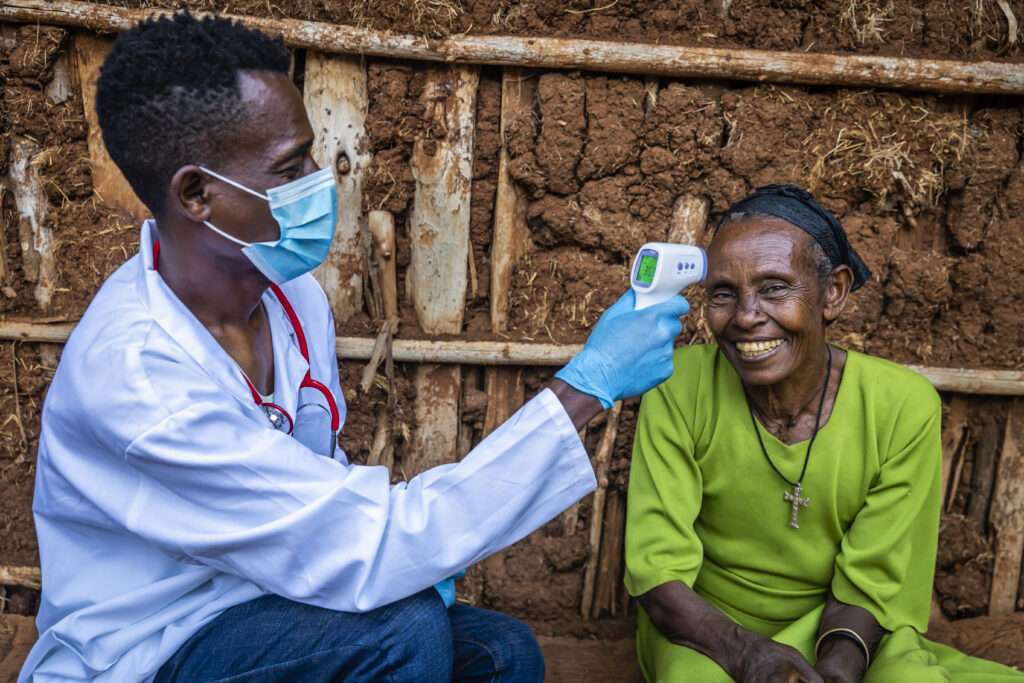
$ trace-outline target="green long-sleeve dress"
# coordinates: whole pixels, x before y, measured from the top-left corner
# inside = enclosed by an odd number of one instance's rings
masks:
[[[828,588],[841,601],[868,609],[890,634],[883,639],[864,681],[958,682],[1024,680],[1024,674],[1001,665],[969,657],[919,636],[927,627],[935,563],[940,500],[940,400],[930,383],[917,373],[888,361],[849,351],[833,412],[814,442],[801,493],[809,505],[799,508],[799,530],[789,526],[793,506],[782,497],[793,489],[772,470],[758,444],[739,377],[715,344],[677,349],[674,376],[643,398],[635,439],[629,487],[625,546],[627,588],[635,597],[673,579],[686,583],[742,626],[797,648],[813,663],[813,648]],[[716,682],[731,680],[715,662],[694,650],[670,643],[641,611],[637,641],[639,659],[647,680]],[[776,467],[792,481],[799,477],[808,442],[786,446],[761,427],[763,442]]]

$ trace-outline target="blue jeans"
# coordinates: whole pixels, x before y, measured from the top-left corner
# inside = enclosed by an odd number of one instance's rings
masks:
[[[430,588],[410,597],[366,613],[344,613],[308,605],[270,595],[230,608],[192,636],[159,670],[154,681],[216,681],[238,683],[357,681],[426,682],[454,681],[480,683],[493,681],[533,683],[544,680],[544,662],[535,636],[523,622],[501,613],[457,604],[447,610],[436,590]]]

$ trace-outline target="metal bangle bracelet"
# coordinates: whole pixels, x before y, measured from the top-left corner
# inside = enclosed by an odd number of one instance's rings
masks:
[[[865,659],[865,671],[870,665],[870,652],[864,640],[854,630],[847,628],[833,628],[820,635],[814,647],[815,658],[819,659],[819,652],[821,644],[828,638],[832,636],[840,636],[848,638],[857,642],[862,649]]]

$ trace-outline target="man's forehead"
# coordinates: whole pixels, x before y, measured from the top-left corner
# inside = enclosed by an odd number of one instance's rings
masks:
[[[285,74],[257,71],[244,71],[239,73],[239,85],[242,97],[243,117],[238,121],[236,139],[250,151],[256,151],[260,154],[287,154],[290,150],[311,140],[312,130],[299,91]]]

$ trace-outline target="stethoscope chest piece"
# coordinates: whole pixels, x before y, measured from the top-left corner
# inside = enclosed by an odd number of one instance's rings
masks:
[[[283,411],[273,404],[263,403],[260,407],[263,409],[270,423],[275,430],[282,430],[288,432],[291,425],[291,421]]]

